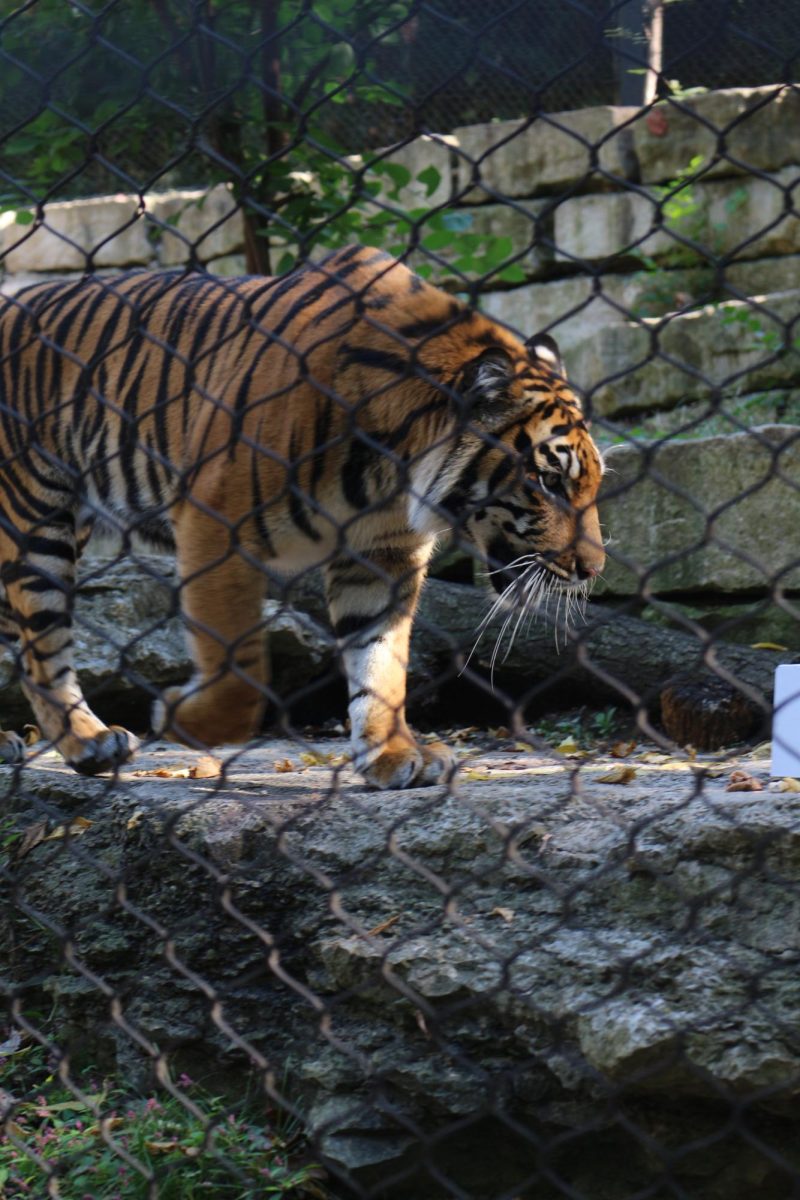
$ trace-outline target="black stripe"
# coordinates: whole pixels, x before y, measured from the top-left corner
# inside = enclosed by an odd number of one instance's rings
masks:
[[[358,347],[343,343],[339,351],[341,369],[345,370],[354,365],[361,365],[403,376],[410,374],[411,362],[408,356],[389,351],[368,347]]]
[[[49,610],[45,609],[33,612],[27,617],[17,611],[15,614],[18,625],[32,633],[39,633],[69,627],[71,623],[70,615],[62,610]]]
[[[288,500],[290,516],[296,527],[306,536],[310,539],[317,542],[321,540],[321,535],[310,523],[309,518],[301,498],[304,494],[298,479],[298,454],[299,448],[297,431],[295,427],[291,434],[289,448],[290,459],[288,485],[289,491]]]

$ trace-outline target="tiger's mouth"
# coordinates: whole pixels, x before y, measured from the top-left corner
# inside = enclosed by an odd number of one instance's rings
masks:
[[[534,551],[521,554],[504,539],[496,537],[487,548],[487,556],[491,586],[498,596],[506,595],[506,599],[528,602],[531,567],[539,570],[542,580],[547,580],[551,587],[561,590],[586,590],[582,581],[574,579],[544,553]]]

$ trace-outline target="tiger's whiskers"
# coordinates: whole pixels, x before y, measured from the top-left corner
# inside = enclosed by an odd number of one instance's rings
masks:
[[[557,653],[561,651],[559,636],[563,624],[564,644],[566,649],[568,630],[577,618],[584,619],[589,587],[588,581],[569,588],[564,587],[561,579],[543,564],[540,557],[534,554],[522,556],[501,568],[487,572],[487,576],[522,568],[520,574],[510,582],[495,599],[477,628],[475,641],[460,673],[466,670],[486,629],[501,610],[509,609],[494,643],[490,661],[490,679],[493,687],[495,669],[506,632],[513,621],[510,637],[499,662],[505,662],[522,627],[524,635],[556,592],[556,608],[553,623]],[[564,603],[563,622],[561,618],[562,599]]]

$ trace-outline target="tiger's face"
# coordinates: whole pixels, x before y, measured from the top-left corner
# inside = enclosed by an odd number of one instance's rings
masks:
[[[465,504],[459,524],[488,563],[493,590],[527,606],[553,591],[586,592],[604,567],[605,557],[596,502],[603,471],[602,460],[586,424],[577,397],[567,384],[556,346],[551,338],[541,337],[526,343],[524,358],[493,346],[467,367],[465,396],[471,418],[483,431],[484,441],[462,495]]]

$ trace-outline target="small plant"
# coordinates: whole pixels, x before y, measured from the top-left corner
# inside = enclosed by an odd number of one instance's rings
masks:
[[[58,1080],[41,1047],[25,1044],[13,1033],[0,1049],[6,1120],[0,1144],[0,1194],[7,1200],[24,1200],[56,1195],[62,1200],[148,1200],[155,1195],[161,1200],[255,1200],[264,1196],[297,1200],[325,1200],[318,1167],[298,1163],[303,1142],[300,1129],[290,1127],[261,1103],[227,1104],[181,1074],[171,1089],[146,1098],[132,1096],[108,1081],[93,1080],[89,1071],[70,1075],[74,1089]],[[25,1087],[28,1099],[17,1099],[15,1093]]]
[[[592,749],[599,739],[607,739],[615,733],[620,722],[620,715],[616,706],[611,706],[604,710],[589,712],[584,708],[577,709],[556,719],[543,718],[535,722],[534,729],[536,735],[556,748],[566,742],[573,742],[582,749]]]
[[[605,739],[613,735],[615,731],[618,721],[618,711],[616,706],[611,706],[606,709],[599,711],[592,716],[590,724],[592,730],[599,737]]]

